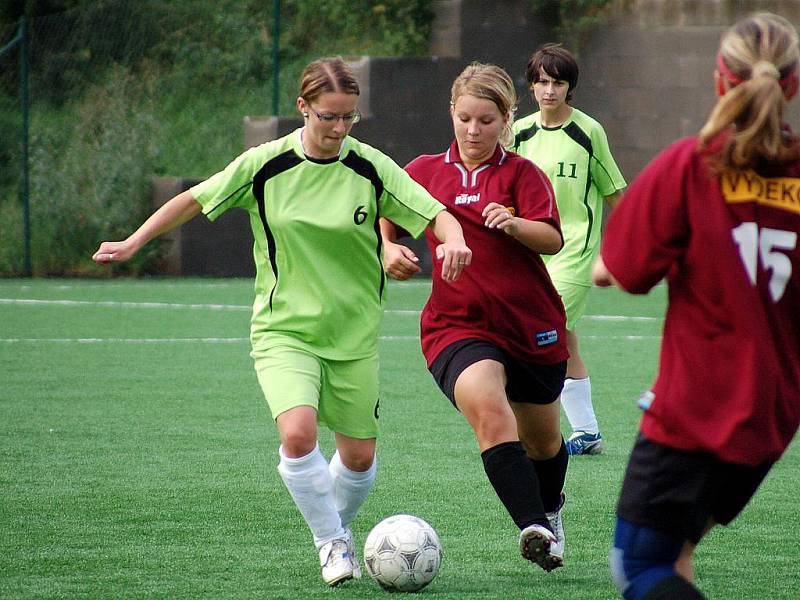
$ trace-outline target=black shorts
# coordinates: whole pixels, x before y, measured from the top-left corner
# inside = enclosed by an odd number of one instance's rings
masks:
[[[509,400],[514,402],[540,404],[549,404],[558,399],[563,387],[566,371],[566,361],[550,365],[535,364],[520,361],[488,341],[476,339],[469,339],[455,342],[444,349],[431,365],[430,370],[439,387],[455,406],[454,390],[458,377],[469,366],[482,360],[491,359],[503,364],[507,378],[506,393]]]
[[[725,462],[708,453],[681,451],[648,441],[640,434],[633,448],[623,482],[617,509],[617,516],[633,523],[676,535],[695,544],[700,541],[709,519],[723,525],[730,523],[748,503],[774,463],[765,463],[756,467]]]

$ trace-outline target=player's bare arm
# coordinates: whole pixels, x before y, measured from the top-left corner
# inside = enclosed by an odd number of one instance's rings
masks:
[[[455,281],[459,276],[463,268],[471,264],[472,252],[465,242],[462,229],[455,217],[446,211],[440,211],[431,222],[430,226],[434,234],[442,243],[436,249],[436,257],[442,261],[442,278],[446,281]]]
[[[412,249],[402,244],[396,243],[396,228],[393,222],[381,217],[380,222],[380,226],[383,243],[383,263],[384,271],[390,278],[401,281],[406,280],[422,270],[418,265],[419,259]]]
[[[491,202],[485,207],[482,213],[486,220],[485,225],[489,228],[496,228],[513,237],[530,249],[540,254],[555,254],[560,250],[563,244],[562,236],[556,228],[544,222],[538,221],[532,221],[515,216],[512,210],[498,203]]]
[[[102,263],[126,261],[136,254],[136,252],[148,242],[158,236],[180,226],[200,213],[202,209],[201,205],[195,200],[190,191],[186,190],[174,197],[163,205],[144,222],[133,234],[123,241],[103,241],[92,257],[95,262]]]

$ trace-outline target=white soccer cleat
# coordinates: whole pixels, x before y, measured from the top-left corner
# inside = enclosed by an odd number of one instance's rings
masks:
[[[556,538],[556,542],[552,543],[550,547],[550,555],[552,564],[552,568],[563,566],[563,560],[565,544],[565,536],[561,514],[565,501],[565,495],[562,491],[559,506],[552,512],[547,512],[546,515]]]
[[[562,561],[551,554],[551,546],[557,543],[556,536],[544,526],[538,524],[534,524],[523,529],[520,533],[519,541],[520,551],[523,557],[528,560],[535,563],[548,572],[562,565]]]
[[[362,578],[362,571],[357,554],[356,553],[354,540],[352,532],[349,528],[346,531],[348,535],[348,551],[353,568],[353,578],[358,579]]]
[[[327,584],[333,587],[351,579],[354,577],[354,568],[348,546],[348,539],[335,539],[321,546],[319,553],[322,570],[322,578]]]

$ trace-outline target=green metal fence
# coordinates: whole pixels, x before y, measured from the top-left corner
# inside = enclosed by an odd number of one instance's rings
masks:
[[[220,168],[242,148],[241,117],[279,112],[282,99],[277,77],[271,79],[280,59],[279,35],[278,0],[255,13],[241,2],[222,0],[219,4],[194,2],[165,3],[152,0],[110,0],[0,26],[0,276],[99,274],[89,257],[100,240],[124,236],[151,211],[150,182],[153,175],[205,176]],[[158,269],[157,245],[123,268],[134,274]]]
[[[19,132],[18,136],[19,144],[19,157],[17,161],[12,160],[12,152],[8,152],[8,158],[9,177],[14,161],[18,163],[19,173],[17,186],[19,198],[23,214],[23,257],[22,275],[29,277],[32,273],[30,233],[29,152],[29,72],[28,49],[28,27],[27,20],[23,18],[20,22],[15,35],[7,44],[0,49],[0,60],[17,53],[19,62]],[[7,147],[13,145],[15,135],[6,133],[7,138],[5,143]]]
[[[105,275],[109,269],[92,264],[90,257],[100,240],[123,238],[152,211],[150,187],[153,176],[202,178],[219,170],[243,149],[243,116],[296,114],[295,103],[299,73],[309,60],[326,55],[411,55],[427,52],[433,0],[317,0],[275,0],[268,2],[249,0],[77,0],[66,4],[76,8],[12,23],[0,22],[0,276]],[[159,246],[150,244],[134,261],[113,267],[114,273],[131,274],[158,272]]]

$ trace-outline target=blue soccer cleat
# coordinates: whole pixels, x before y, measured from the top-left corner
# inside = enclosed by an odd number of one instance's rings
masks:
[[[570,456],[581,455],[590,455],[601,454],[603,447],[603,442],[600,433],[590,433],[578,430],[574,432],[565,443],[567,451]]]

